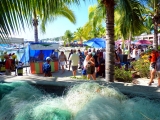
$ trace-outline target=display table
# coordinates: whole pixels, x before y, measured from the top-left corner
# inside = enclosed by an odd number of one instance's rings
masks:
[[[43,73],[42,68],[44,62],[30,62],[30,69],[32,74],[42,74]],[[50,62],[51,68],[51,72],[53,72],[58,71],[59,67],[58,66],[58,61],[54,61],[52,62],[53,61]]]

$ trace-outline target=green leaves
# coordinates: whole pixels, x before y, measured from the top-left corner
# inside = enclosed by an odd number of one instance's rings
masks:
[[[121,17],[116,22],[117,24],[115,25],[119,25],[120,30],[122,35],[124,39],[127,39],[130,35],[131,32],[132,34],[133,35],[137,35],[138,33],[138,35],[143,31],[140,31],[145,29],[145,26],[143,24],[144,21],[142,15],[144,8],[138,1],[139,0],[119,0],[119,2],[116,7],[116,11],[120,13]]]
[[[12,31],[14,33],[18,33],[25,29],[24,26],[26,23],[29,28],[32,24],[32,14],[34,10],[36,14],[36,18],[38,14],[40,20],[42,21],[42,25],[41,27],[44,32],[45,30],[45,26],[46,22],[50,20],[54,20],[57,16],[63,16],[67,18],[72,22],[74,23],[76,22],[74,14],[66,5],[70,5],[72,3],[79,4],[79,0],[1,0],[0,3],[0,9],[1,7],[0,16],[0,38],[3,38],[7,36],[11,35]]]

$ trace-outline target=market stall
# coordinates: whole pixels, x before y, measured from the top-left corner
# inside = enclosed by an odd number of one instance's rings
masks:
[[[43,73],[42,68],[42,67],[44,63],[45,61],[46,63],[46,57],[51,57],[51,59],[52,59],[50,63],[51,67],[51,72],[59,71],[58,70],[58,54],[57,49],[59,48],[59,44],[57,43],[31,43],[29,49],[29,55],[30,69],[32,74],[41,74]]]

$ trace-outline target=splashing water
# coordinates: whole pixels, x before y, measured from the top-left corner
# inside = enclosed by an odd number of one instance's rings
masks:
[[[159,115],[160,108],[160,103],[155,101],[142,98],[135,98],[129,99],[124,95],[118,91],[113,88],[108,87],[100,85],[96,83],[85,83],[73,86],[69,90],[66,95],[59,97],[51,94],[47,94],[36,88],[30,85],[25,82],[15,82],[13,83],[0,83],[0,94],[1,98],[0,103],[0,120],[160,120],[160,113]]]

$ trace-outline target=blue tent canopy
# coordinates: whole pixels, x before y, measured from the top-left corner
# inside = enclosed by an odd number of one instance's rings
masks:
[[[90,46],[90,47],[101,48],[105,48],[106,46],[106,41],[104,39],[100,38],[94,38],[92,39],[91,39],[86,42],[84,42],[84,44]]]

